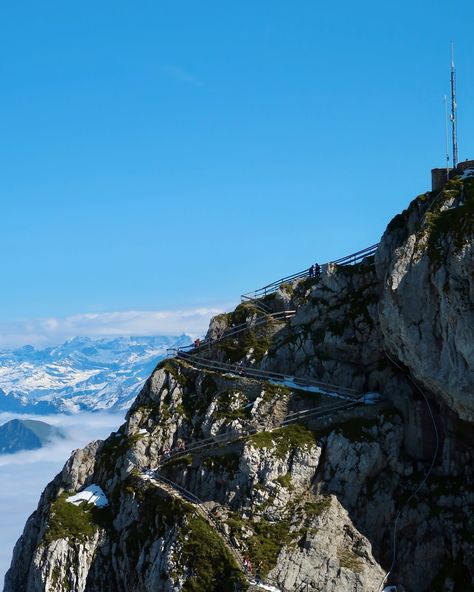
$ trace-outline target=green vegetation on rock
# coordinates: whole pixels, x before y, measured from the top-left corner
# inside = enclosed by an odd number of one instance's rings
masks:
[[[290,525],[288,521],[284,520],[275,523],[271,523],[263,519],[260,522],[252,524],[251,527],[254,531],[254,535],[248,540],[248,548],[249,554],[254,566],[256,573],[263,575],[267,574],[272,568],[276,566],[279,553],[284,546],[289,544],[293,541],[293,537],[290,531]]]
[[[349,549],[340,549],[338,552],[338,556],[339,562],[341,567],[349,569],[356,573],[361,573],[363,570],[363,563],[362,559]]]
[[[315,437],[313,433],[303,425],[297,424],[291,424],[291,425],[277,429],[271,432],[262,432],[255,434],[247,440],[254,448],[275,448],[274,453],[278,458],[283,458],[289,454],[293,450],[312,447],[315,443]]]
[[[131,561],[137,562],[141,552],[155,540],[163,536],[170,530],[180,525],[186,516],[190,516],[194,511],[191,505],[174,497],[163,495],[160,490],[140,479],[128,477],[124,490],[127,494],[133,492],[138,501],[138,514],[135,521],[127,528],[123,539],[126,555]]]
[[[144,436],[138,433],[128,437],[118,433],[113,435],[112,435],[103,443],[98,460],[98,464],[104,468],[109,473],[114,470],[119,459],[123,457],[129,449],[130,449]]]
[[[187,523],[180,537],[180,542],[182,546],[181,559],[191,574],[187,579],[182,588],[183,592],[234,592],[236,584],[244,585],[245,580],[235,560],[218,535],[204,519],[197,515],[192,515],[187,519]]]
[[[308,518],[312,518],[316,516],[319,516],[328,509],[330,508],[331,504],[331,498],[328,496],[320,496],[313,501],[306,502],[304,506],[304,512]]]
[[[230,313],[231,317],[231,322],[233,326],[244,324],[250,317],[257,316],[262,316],[263,313],[251,302],[245,302],[238,305],[232,313]]]
[[[287,474],[281,475],[275,480],[281,485],[281,486],[290,490],[294,489],[292,482],[291,474],[289,473],[285,473]]]
[[[215,420],[224,419],[231,421],[238,419],[250,418],[250,407],[243,408],[247,402],[247,399],[244,394],[233,389],[228,389],[220,393],[216,410],[215,411],[214,416]]]
[[[235,363],[244,359],[252,349],[251,357],[257,362],[261,361],[271,344],[271,339],[261,327],[257,329],[250,329],[244,332],[236,338],[231,341],[225,340],[217,344],[217,348],[224,352],[225,356],[231,363]]]
[[[179,360],[175,359],[166,359],[158,364],[158,369],[161,369],[165,371],[175,379],[181,386],[185,386],[187,383],[187,377],[182,373],[182,369]]]
[[[47,522],[47,526],[42,540],[47,544],[59,539],[69,539],[75,542],[84,542],[93,537],[99,528],[104,528],[108,526],[110,521],[110,512],[108,508],[98,508],[94,505],[83,502],[79,505],[75,505],[67,501],[67,498],[75,494],[71,493],[63,492],[51,505]]]
[[[474,232],[474,178],[467,178],[463,180],[458,177],[448,181],[431,210],[425,214],[425,224],[420,235],[426,237],[426,249],[431,261],[438,264],[442,263],[445,253],[446,245],[442,242],[447,241],[458,252]],[[449,200],[461,198],[462,194],[464,203],[453,208],[441,209]]]
[[[170,459],[169,461],[165,461],[165,463],[167,467],[184,465],[182,466],[191,466],[193,462],[193,456],[190,454],[185,454],[185,455]]]
[[[288,387],[281,385],[272,384],[271,382],[265,382],[263,389],[263,396],[262,401],[264,404],[272,401],[276,398],[279,398],[291,394],[292,390]]]

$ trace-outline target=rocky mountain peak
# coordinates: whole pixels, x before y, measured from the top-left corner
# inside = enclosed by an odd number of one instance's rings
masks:
[[[472,287],[474,186],[470,175],[462,174],[438,191],[420,196],[390,223],[374,253],[323,266],[321,274],[303,274],[241,303],[233,312],[213,318],[205,341],[176,350],[175,356],[160,362],[133,403],[122,426],[106,440],[75,452],[59,476],[47,487],[18,544],[6,579],[5,592],[128,591],[221,592],[238,590],[379,592],[386,584],[401,592],[460,589],[474,578],[472,412]],[[86,502],[73,505],[68,499],[86,488],[101,488],[109,503],[100,508]]]

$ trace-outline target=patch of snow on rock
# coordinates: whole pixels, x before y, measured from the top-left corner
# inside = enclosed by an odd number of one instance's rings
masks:
[[[108,500],[106,496],[100,486],[93,484],[73,496],[69,497],[66,501],[74,505],[78,506],[84,501],[91,504],[95,505],[97,507],[104,507],[108,505]]]

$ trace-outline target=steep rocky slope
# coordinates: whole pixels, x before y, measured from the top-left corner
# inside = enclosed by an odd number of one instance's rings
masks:
[[[305,278],[283,286],[263,302],[246,304],[211,321],[207,344],[196,352],[160,363],[128,412],[125,424],[104,442],[96,442],[73,454],[60,475],[48,486],[16,547],[4,592],[77,591],[226,591],[256,589],[378,592],[392,563],[394,526],[398,554],[387,581],[408,592],[471,590],[474,573],[474,513],[472,418],[473,268],[474,182],[467,174],[450,182],[442,192],[422,195],[388,225],[375,257],[353,266],[329,265],[320,279]],[[101,485],[109,500],[107,508],[68,504],[67,497],[91,484]],[[262,313],[262,303],[271,311],[295,311],[288,320]],[[226,331],[245,322],[248,328],[225,338]],[[381,394],[360,399],[351,391]],[[273,371],[294,378],[278,379]],[[316,380],[336,385],[323,388]]]

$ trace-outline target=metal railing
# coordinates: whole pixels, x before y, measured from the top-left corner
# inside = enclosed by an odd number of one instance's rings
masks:
[[[259,576],[258,580],[251,580],[245,568],[245,561],[240,551],[226,532],[220,521],[210,512],[201,499],[192,492],[161,474],[160,470],[164,469],[171,461],[201,449],[232,443],[264,431],[271,432],[279,428],[284,427],[302,420],[317,417],[322,419],[340,411],[346,410],[360,404],[360,401],[345,401],[336,405],[327,405],[310,410],[304,410],[287,415],[277,426],[270,430],[259,425],[255,426],[247,426],[240,434],[223,434],[201,440],[169,455],[154,469],[150,469],[145,472],[148,478],[153,480],[171,495],[175,495],[193,504],[200,515],[210,523],[216,530],[250,583],[256,586],[260,583],[273,585],[277,582]]]
[[[203,501],[193,493],[175,482],[165,477],[156,471],[152,477],[148,476],[148,478],[153,480],[160,487],[170,495],[185,500],[192,504],[199,515],[209,523],[212,528],[214,528],[233,557],[242,573],[250,585],[258,587],[262,584],[268,584],[275,586],[276,582],[270,579],[259,576],[258,580],[254,580],[251,574],[247,572],[245,561],[240,551],[225,530],[223,525],[212,513],[205,505]]]
[[[297,312],[293,310],[288,311],[283,311],[275,313],[265,314],[265,316],[258,317],[250,323],[242,323],[224,331],[223,334],[218,337],[201,341],[200,345],[198,346],[191,344],[177,348],[167,348],[167,356],[173,355],[174,356],[176,352],[191,352],[195,353],[204,351],[217,343],[237,335],[241,333],[272,321],[285,321],[292,318]]]
[[[329,417],[339,412],[356,406],[362,404],[362,400],[348,400],[335,404],[329,404],[311,409],[307,409],[291,413],[285,416],[282,421],[272,428],[260,425],[251,425],[243,426],[240,432],[217,434],[213,436],[192,442],[182,448],[177,449],[172,452],[166,454],[156,468],[151,470],[157,471],[190,454],[212,448],[227,446],[248,438],[255,434],[263,432],[271,432],[276,429],[287,426],[291,424],[309,420],[322,419]]]
[[[184,499],[190,502],[200,510],[199,514],[209,522],[219,533],[231,553],[238,564],[241,571],[245,571],[244,566],[244,560],[238,549],[233,544],[230,538],[226,533],[222,525],[212,514],[206,507],[202,501],[193,493],[176,483],[168,479],[156,471],[153,478],[157,481],[167,485],[172,491],[174,490]]]
[[[258,369],[237,364],[232,364],[209,359],[196,356],[186,352],[174,350],[175,356],[188,362],[193,366],[216,371],[220,371],[262,380],[271,381],[273,380],[280,383],[289,382],[295,385],[294,388],[303,387],[315,387],[319,389],[322,394],[333,394],[353,399],[358,399],[363,393],[351,388],[328,383],[307,377],[297,377],[282,373]]]
[[[288,283],[290,284],[298,279],[310,277],[310,268],[282,278],[254,291],[241,295],[241,302],[257,300],[274,293],[279,289],[282,284]],[[376,251],[379,243],[376,244],[336,260],[321,265],[321,272],[324,273],[330,264],[334,264],[343,266],[348,265],[353,265],[359,263],[364,259],[373,255]]]
[[[380,243],[375,244],[370,246],[357,252],[353,253],[349,255],[336,260],[330,262],[331,264],[342,265],[353,265],[359,263],[366,258],[374,255]]]

